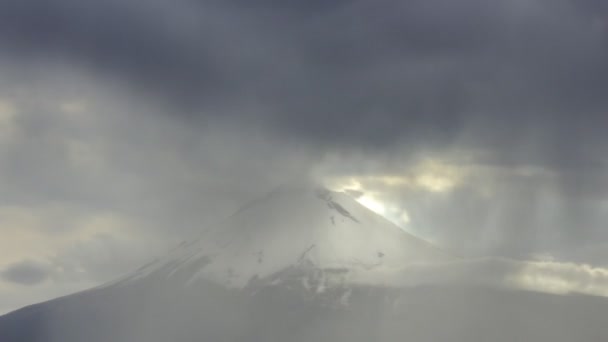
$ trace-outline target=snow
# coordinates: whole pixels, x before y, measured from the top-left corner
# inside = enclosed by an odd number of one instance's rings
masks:
[[[20,310],[0,318],[0,340],[10,342],[203,341],[272,341],[393,342],[406,340],[421,342],[537,341],[541,342],[606,341],[608,306],[606,298],[565,294],[572,293],[603,294],[608,273],[601,270],[547,262],[523,263],[506,260],[467,261],[453,258],[429,244],[409,234],[359,204],[346,194],[331,192],[314,186],[289,184],[250,204],[217,226],[207,230],[200,238],[180,244],[168,256],[147,265],[117,282]],[[540,293],[548,285],[556,294]]]
[[[345,269],[353,271],[392,267],[398,268],[414,263],[447,261],[451,259],[446,253],[404,231],[391,222],[363,206],[350,196],[344,193],[330,191],[315,185],[298,183],[283,185],[262,198],[251,203],[194,241],[182,244],[166,257],[126,278],[128,282],[147,277],[152,274],[165,273],[168,278],[184,269],[188,269],[188,284],[203,279],[213,280],[230,287],[244,287],[253,279],[263,279],[293,266],[307,264],[319,269]],[[192,267],[200,262],[202,267]]]

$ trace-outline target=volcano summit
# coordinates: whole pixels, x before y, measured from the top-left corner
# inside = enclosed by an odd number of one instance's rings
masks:
[[[406,269],[410,266],[449,264],[457,261],[453,256],[407,233],[392,223],[362,206],[347,194],[334,192],[307,184],[288,184],[247,205],[230,217],[203,232],[199,238],[182,243],[167,255],[117,280],[90,290],[21,309],[0,318],[0,342],[164,342],[168,341],[283,342],[331,342],[410,341],[417,342],[536,341],[540,342],[605,341],[608,331],[604,320],[608,315],[608,302],[604,298],[578,295],[564,296],[506,289],[500,287],[445,284],[440,283],[412,286],[396,286],[378,277],[386,270]]]

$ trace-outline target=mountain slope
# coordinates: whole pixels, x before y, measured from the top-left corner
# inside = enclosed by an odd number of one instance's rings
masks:
[[[402,267],[410,263],[445,261],[451,259],[448,255],[429,244],[407,233],[389,221],[364,207],[347,194],[334,192],[306,184],[289,184],[281,187],[261,199],[250,204],[198,239],[181,245],[166,257],[138,271],[126,279],[127,282],[153,274],[163,273],[168,278],[187,269],[186,281],[192,282],[201,277],[214,280],[229,287],[243,287],[255,279],[263,279],[295,265],[307,265],[319,269],[350,271],[354,272],[386,267]]]
[[[400,288],[377,281],[370,283],[352,282],[351,273],[377,274],[377,270],[397,268],[412,264],[450,261],[451,257],[431,245],[404,232],[391,223],[363,207],[346,195],[300,184],[291,184],[280,188],[244,208],[197,239],[182,244],[166,256],[118,280],[97,288],[21,309],[0,318],[0,342],[7,342],[297,342],[445,342],[501,342],[524,341],[537,342],[606,341],[608,337],[608,302],[603,298],[584,296],[560,296],[480,286],[440,284]]]

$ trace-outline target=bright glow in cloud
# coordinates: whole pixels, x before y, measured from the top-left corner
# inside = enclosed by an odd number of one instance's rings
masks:
[[[443,178],[439,176],[431,174],[424,174],[417,177],[416,181],[418,185],[430,191],[435,192],[444,192],[449,190],[455,186],[454,181],[448,178]]]
[[[354,177],[345,177],[343,178],[338,178],[326,180],[326,184],[329,189],[340,192],[352,190],[357,191],[364,191],[361,182]]]
[[[460,184],[463,178],[462,171],[458,168],[436,159],[426,159],[414,168],[414,184],[426,190],[433,192],[445,192],[451,190]]]
[[[528,290],[539,291],[556,294],[580,293],[608,297],[608,269],[594,267],[584,264],[550,262],[532,262],[522,263],[522,267],[508,278],[516,287]]]
[[[385,205],[381,202],[372,196],[367,194],[358,198],[357,201],[364,206],[378,214],[384,216],[386,213],[387,209]]]
[[[400,188],[406,191],[423,191],[431,193],[442,193],[450,191],[463,183],[465,172],[462,167],[452,165],[439,159],[428,158],[422,160],[399,174],[376,174],[360,176],[339,177],[326,180],[329,188],[335,191],[342,191],[361,192],[356,201],[375,212],[385,217],[399,226],[403,227],[411,222],[411,217],[404,207],[388,196],[386,188]]]
[[[371,192],[378,193],[377,187],[401,188],[415,190],[421,190],[436,193],[447,192],[461,185],[464,181],[466,171],[463,167],[454,165],[436,158],[426,158],[411,166],[397,173],[381,174],[371,174],[359,176],[338,177],[326,179],[326,182],[331,189],[337,191],[352,190],[361,191],[367,193]]]
[[[540,292],[561,295],[565,295],[574,293],[608,297],[608,269],[598,268],[583,264],[552,262],[531,262],[490,258],[488,259],[474,259],[443,263],[411,264],[400,269],[376,269],[357,272],[350,275],[352,281],[364,284],[379,284],[398,287],[411,286],[456,284],[461,285],[487,286]]]

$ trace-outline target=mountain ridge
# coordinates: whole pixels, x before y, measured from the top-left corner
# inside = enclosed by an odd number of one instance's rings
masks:
[[[452,257],[408,233],[360,204],[348,195],[308,186],[288,186],[281,187],[251,203],[199,237],[181,244],[166,256],[118,280],[92,289],[24,308],[0,317],[0,342],[182,342],[205,341],[241,342],[399,342],[405,340],[416,342],[503,342],[522,341],[545,342],[604,342],[608,333],[608,327],[604,321],[608,313],[608,300],[588,296],[562,296],[489,286],[482,283],[477,286],[448,282],[414,283],[392,287],[382,273],[386,269],[416,268],[421,265],[430,272],[445,273]],[[354,281],[361,275],[375,278],[371,281]],[[426,267],[434,263],[444,265],[440,268]]]
[[[211,279],[228,286],[243,287],[253,279],[262,279],[289,267],[300,264],[305,261],[320,269],[347,269],[364,270],[380,266],[399,267],[413,262],[430,261],[445,261],[451,259],[448,255],[430,244],[409,234],[391,222],[361,205],[352,197],[344,193],[330,191],[323,187],[299,183],[281,186],[260,199],[246,205],[216,227],[195,240],[183,243],[166,257],[138,271],[123,281],[134,280],[153,273],[166,272],[169,277],[181,268],[197,265],[188,283],[201,276]]]

